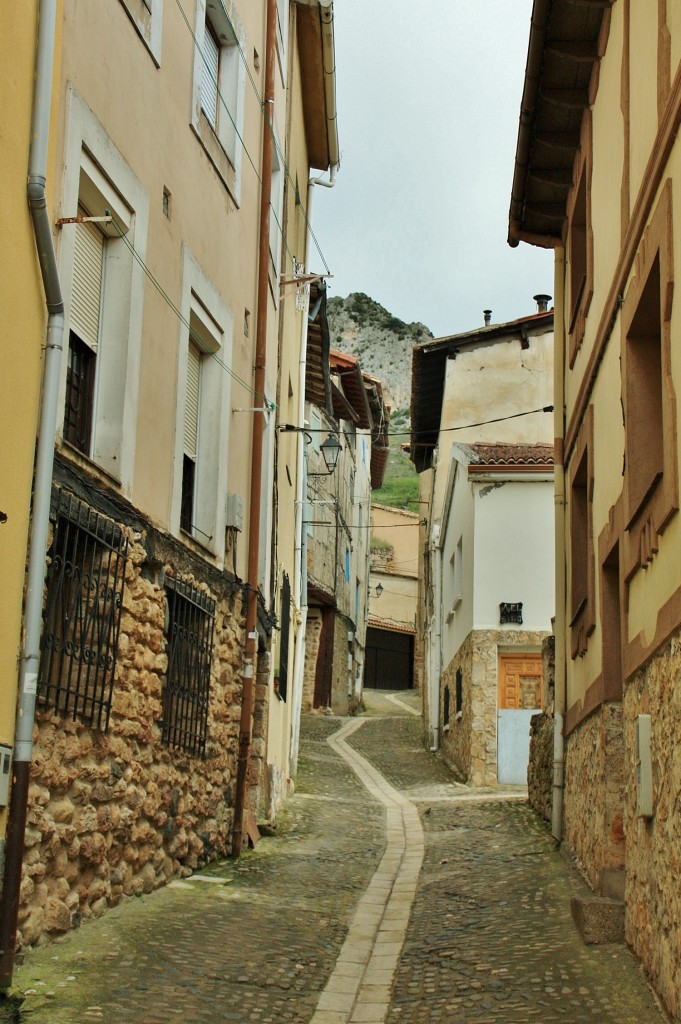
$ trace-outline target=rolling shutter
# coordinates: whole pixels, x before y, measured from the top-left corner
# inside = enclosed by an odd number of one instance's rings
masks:
[[[89,223],[76,223],[75,230],[73,280],[71,303],[70,322],[71,328],[92,351],[97,351],[100,321],[104,252],[104,236],[98,228]],[[79,216],[87,215],[83,209],[79,208]]]
[[[184,454],[195,462],[197,457],[200,387],[201,350],[191,339],[188,348],[187,379],[185,407],[184,438]]]
[[[210,27],[210,23],[206,20],[203,43],[203,52],[201,90],[201,107],[215,130],[217,128],[218,114],[218,96],[219,46]]]

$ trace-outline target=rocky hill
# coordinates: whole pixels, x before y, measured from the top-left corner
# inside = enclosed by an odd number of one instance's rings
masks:
[[[387,402],[393,410],[409,410],[412,349],[414,345],[427,341],[433,337],[429,329],[420,323],[407,324],[390,314],[387,310],[364,293],[352,293],[345,298],[333,297],[328,300],[327,310],[332,347],[359,358],[362,370],[378,378],[382,383]]]

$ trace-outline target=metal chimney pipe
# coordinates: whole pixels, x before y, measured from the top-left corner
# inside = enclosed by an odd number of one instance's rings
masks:
[[[484,323],[485,326],[489,326],[491,322],[492,310],[488,309],[484,310],[483,309]]]
[[[547,294],[540,293],[533,296],[534,301],[537,303],[537,313],[540,314],[548,312],[548,305],[551,300],[552,296]]]

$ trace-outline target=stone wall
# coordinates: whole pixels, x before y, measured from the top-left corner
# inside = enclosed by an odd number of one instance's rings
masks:
[[[471,753],[473,706],[471,691],[473,672],[473,638],[471,633],[442,674],[440,684],[440,707],[439,716],[441,735],[441,748],[444,756],[461,774],[464,779],[469,780],[471,772]],[[456,670],[461,670],[463,678],[462,709],[459,717],[456,712]],[[444,705],[446,688],[449,688],[449,725],[445,726]]]
[[[350,696],[348,692],[348,681],[351,670],[348,666],[348,660],[353,645],[348,643],[348,633],[354,630],[353,622],[345,616],[336,611],[334,618],[334,641],[332,675],[331,710],[335,715],[347,715],[350,704]]]
[[[567,737],[565,753],[565,781],[563,842],[583,869],[592,888],[598,893],[602,893],[604,877],[609,873],[620,871],[624,863],[623,800],[624,742],[622,722],[622,705],[618,702],[610,702],[600,706]]]
[[[475,630],[470,633],[442,675],[440,689],[440,721],[443,722],[444,686],[450,687],[450,729],[442,735],[442,747],[444,755],[473,786],[494,785],[497,781],[497,728],[499,648],[539,648],[547,634],[532,631],[512,630]],[[456,672],[459,667],[463,673],[463,705],[460,720],[455,717]]]
[[[36,720],[26,836],[26,847],[18,923],[20,946],[36,942],[44,933],[61,934],[89,917],[96,917],[126,897],[148,892],[230,851],[241,693],[243,626],[241,589],[208,564],[203,580],[187,571],[190,562],[201,565],[200,558],[185,559],[180,573],[177,563],[158,561],[159,548],[182,548],[171,539],[126,528],[130,540],[110,719],[107,732],[58,716],[39,705]],[[162,691],[167,664],[165,631],[166,601],[162,572],[198,586],[216,599],[206,750],[205,758],[193,757],[161,744]],[[258,734],[251,776],[257,797],[258,772],[264,756]]]
[[[553,783],[554,727],[555,673],[555,637],[551,635],[546,637],[542,645],[542,661],[543,681],[542,696],[544,711],[531,719],[528,773],[528,799],[531,807],[546,821],[552,820]]]
[[[624,702],[625,774],[624,832],[626,839],[626,916],[625,921],[626,939],[640,958],[647,973],[675,1020],[681,1019],[681,889],[681,760],[678,747],[681,730],[681,635],[677,634],[625,687]],[[635,718],[640,713],[650,714],[652,727],[651,744],[653,779],[653,817],[648,819],[636,815]]]
[[[302,713],[306,714],[312,711],[314,704],[314,700],[316,673],[323,619],[321,609],[310,607],[308,611],[305,634],[305,656],[303,682]]]

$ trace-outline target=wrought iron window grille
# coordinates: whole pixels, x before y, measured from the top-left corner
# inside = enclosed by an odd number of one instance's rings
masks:
[[[519,624],[523,623],[522,611],[523,607],[522,601],[517,603],[500,603],[500,624],[514,623]]]
[[[194,586],[166,576],[165,585],[168,608],[168,623],[166,632],[168,667],[163,693],[162,742],[168,746],[194,756],[204,757],[206,749],[211,663],[216,602]]]
[[[276,691],[281,700],[286,701],[288,684],[288,667],[290,632],[290,611],[291,591],[289,577],[285,572],[283,576],[281,595],[280,632],[279,665],[278,683]]]
[[[77,719],[105,732],[108,727],[117,653],[128,542],[121,529],[71,495],[61,495],[57,506],[55,530],[50,551],[38,687],[38,701],[64,718]]]

